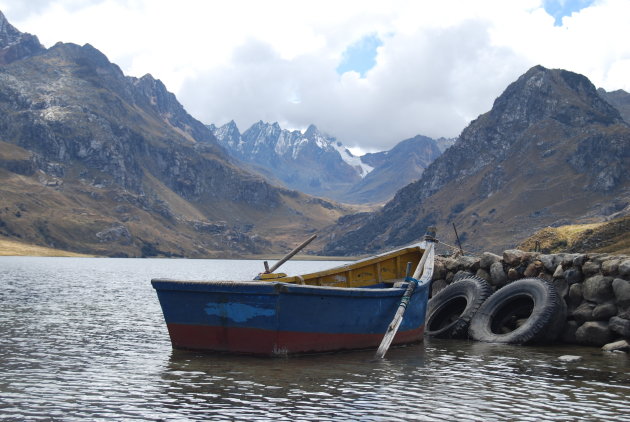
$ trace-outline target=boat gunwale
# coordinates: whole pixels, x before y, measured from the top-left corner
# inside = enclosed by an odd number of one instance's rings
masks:
[[[326,294],[332,296],[353,296],[378,297],[401,296],[407,288],[407,281],[398,287],[345,287],[306,285],[273,281],[268,282],[264,281],[257,282],[247,281],[224,281],[202,280],[198,281],[165,279],[151,279],[152,286],[159,291],[191,291],[214,293],[235,293],[250,294],[254,293],[263,294],[278,294],[287,293],[291,294],[314,295]],[[252,287],[255,289],[248,291],[238,291],[239,287]],[[418,287],[424,287],[420,283]]]

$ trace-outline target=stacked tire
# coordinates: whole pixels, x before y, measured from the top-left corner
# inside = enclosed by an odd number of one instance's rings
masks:
[[[560,333],[566,321],[566,304],[552,283],[538,278],[525,278],[510,283],[491,294],[492,289],[485,281],[470,274],[456,281],[442,290],[429,301],[427,312],[426,332],[428,336],[443,338],[471,338],[476,341],[512,344],[546,343],[554,341]]]
[[[439,338],[467,338],[469,326],[471,320],[485,300],[492,294],[492,289],[486,281],[471,274],[466,274],[449,285],[432,297],[428,304],[426,321],[425,326],[427,335]]]

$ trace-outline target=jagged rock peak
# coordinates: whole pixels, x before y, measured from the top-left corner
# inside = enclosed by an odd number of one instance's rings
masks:
[[[26,33],[22,33],[9,23],[4,14],[0,10],[0,64],[5,64],[43,52],[45,49],[40,43],[36,36]]]
[[[12,25],[8,21],[2,11],[0,11],[0,47],[4,47],[8,45],[12,44],[19,40],[23,34]]]
[[[530,69],[516,81],[508,86],[502,95],[496,99],[489,116],[500,124],[514,125],[523,129],[533,122],[548,118],[553,119],[572,126],[583,126],[594,122],[606,124],[618,123],[621,119],[618,111],[599,96],[595,87],[585,76],[569,71],[561,69],[550,69],[537,65]]]

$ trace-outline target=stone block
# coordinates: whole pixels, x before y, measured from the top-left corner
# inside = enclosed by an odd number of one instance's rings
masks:
[[[490,270],[491,284],[495,286],[503,286],[507,281],[507,277],[503,268],[502,262],[496,262],[491,265]]]
[[[630,320],[622,318],[615,316],[609,319],[609,326],[610,330],[626,338],[630,338]]]
[[[601,268],[602,274],[606,276],[616,276],[618,273],[618,269],[620,261],[615,259],[609,259],[603,262],[602,261]]]
[[[485,280],[489,282],[491,281],[491,277],[489,273],[484,269],[483,268],[479,268],[476,273],[475,275],[480,278]]]
[[[488,252],[484,252],[480,260],[480,268],[487,270],[489,270],[493,263],[501,261],[501,257],[498,255]]]
[[[517,266],[524,262],[526,262],[531,255],[529,253],[516,249],[511,249],[503,252],[503,259],[504,263],[510,266]]]
[[[564,273],[562,265],[558,265],[553,273],[553,277],[556,278],[564,278]]]
[[[592,312],[592,316],[594,320],[608,321],[612,317],[617,315],[617,306],[611,302],[607,302],[609,303],[600,304],[595,307]]]
[[[583,275],[579,267],[572,267],[574,268],[570,268],[563,273],[565,278],[569,284],[580,283],[583,281]]]
[[[548,255],[544,254],[539,256],[539,259],[542,263],[547,271],[553,273],[557,266],[562,264],[561,263],[561,257],[558,255],[550,254]]]
[[[630,259],[626,259],[626,260],[621,261],[618,267],[618,271],[620,276],[627,278],[625,279],[630,279]]]
[[[585,280],[583,284],[583,295],[586,300],[598,303],[604,303],[613,300],[615,297],[612,286],[613,278],[600,275],[595,275]]]
[[[601,268],[599,263],[591,260],[586,262],[582,265],[582,273],[587,277],[592,276],[599,273]]]
[[[572,313],[574,319],[579,323],[583,323],[587,321],[593,321],[593,310],[596,305],[588,302],[582,302]]]
[[[570,284],[567,301],[569,307],[574,308],[578,306],[582,303],[583,299],[582,292],[582,284],[575,284],[571,285]]]
[[[534,277],[538,275],[544,267],[541,261],[540,260],[536,260],[527,265],[527,266],[523,273],[524,277]]]
[[[577,255],[572,255],[573,259],[572,260],[572,265],[577,267],[581,267],[586,261],[588,259],[587,255],[583,254],[575,254]]]
[[[559,293],[562,298],[566,298],[568,296],[569,290],[569,286],[565,279],[554,279],[552,282],[556,288],[557,292]]]
[[[622,340],[607,344],[602,347],[602,351],[612,352],[617,351],[626,352],[630,352],[630,345],[627,340]]]
[[[598,321],[588,321],[581,325],[576,331],[576,341],[580,344],[596,346],[600,347],[612,341],[614,336],[612,332],[609,328],[608,322]]]
[[[622,304],[630,303],[630,281],[625,280],[623,279],[617,278],[613,280],[612,285],[613,292],[616,300]]]

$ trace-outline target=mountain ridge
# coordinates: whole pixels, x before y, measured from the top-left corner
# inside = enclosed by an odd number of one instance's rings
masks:
[[[419,239],[428,225],[439,225],[445,241],[454,242],[450,222],[460,226],[460,234],[473,250],[490,249],[498,250],[512,246],[539,226],[599,217],[609,208],[624,208],[629,198],[629,170],[625,164],[630,154],[630,129],[616,109],[601,98],[586,77],[568,71],[535,66],[510,85],[495,101],[491,110],[481,115],[465,128],[457,141],[430,165],[419,180],[401,189],[381,211],[370,214],[360,223],[348,217],[341,220],[353,222],[345,226],[341,223],[329,230],[329,242],[323,250],[323,254],[353,254],[374,252],[386,247],[395,247]],[[523,169],[518,163],[528,163]]]
[[[91,254],[115,256],[230,256],[287,250],[309,233],[330,223],[348,211],[347,207],[287,189],[274,187],[257,175],[244,171],[227,153],[205,126],[188,114],[164,84],[148,74],[140,78],[125,76],[118,66],[90,44],[57,43],[52,47],[25,54],[13,61],[0,63],[0,198],[3,205],[0,211],[0,236],[29,243]],[[0,45],[0,49],[15,46],[24,37],[4,27],[12,37]]]
[[[441,153],[442,149],[435,140],[420,135],[401,142],[390,150],[379,153],[370,153],[360,157],[355,156],[333,137],[320,132],[315,125],[311,125],[304,131],[282,129],[278,123],[266,123],[259,121],[241,134],[235,122],[231,121],[222,126],[208,125],[219,141],[234,157],[250,164],[266,177],[280,181],[283,185],[312,194],[352,203],[381,203],[392,197],[397,189],[418,178],[426,166]],[[449,140],[441,139],[442,147],[449,145]]]

